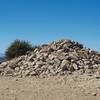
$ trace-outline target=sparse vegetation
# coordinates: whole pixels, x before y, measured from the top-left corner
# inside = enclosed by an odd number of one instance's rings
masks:
[[[30,43],[23,40],[17,40],[19,39],[16,40],[12,43],[11,44],[6,51],[5,56],[6,54],[6,59],[8,60],[22,55],[25,55],[27,51],[31,51],[35,49],[37,46],[32,46]]]

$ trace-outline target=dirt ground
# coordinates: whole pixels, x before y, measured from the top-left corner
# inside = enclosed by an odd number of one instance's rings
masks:
[[[28,78],[30,77],[24,78],[20,78],[4,77],[0,77],[0,100],[100,100],[100,78],[95,76],[96,75],[87,75],[83,74],[85,75],[79,75],[81,76],[76,75],[62,76],[58,77],[42,78]]]

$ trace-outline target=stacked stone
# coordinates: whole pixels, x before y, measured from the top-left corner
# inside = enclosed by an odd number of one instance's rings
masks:
[[[34,76],[45,77],[50,76],[61,75],[70,74],[75,71],[79,71],[82,73],[93,73],[99,71],[100,63],[100,53],[93,51],[89,49],[83,47],[83,45],[73,41],[69,40],[61,40],[57,42],[53,42],[49,44],[45,44],[41,46],[40,47],[35,49],[33,52],[29,52],[25,55],[19,57],[9,61],[4,62],[1,64],[0,65],[0,75],[9,76],[14,76],[12,77],[21,76],[19,77]]]

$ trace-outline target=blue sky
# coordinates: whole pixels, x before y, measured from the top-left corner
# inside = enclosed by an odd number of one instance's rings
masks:
[[[79,42],[92,49],[100,51],[100,0],[0,0],[0,52],[2,52],[3,53],[9,45],[10,43],[16,39],[21,39],[30,41],[33,45],[36,44],[41,44],[50,42],[53,40],[57,40],[65,38],[71,39]]]

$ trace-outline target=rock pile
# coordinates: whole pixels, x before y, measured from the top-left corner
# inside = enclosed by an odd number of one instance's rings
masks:
[[[61,40],[57,42],[51,42],[53,43],[43,45],[38,48],[37,48],[32,52],[28,52],[26,55],[15,58],[12,60],[4,62],[1,64],[0,65],[0,75],[11,76],[18,76],[22,77],[31,76],[38,76],[42,77],[51,76],[59,75],[70,74],[74,71],[79,71],[82,73],[91,73],[98,72],[99,74],[100,68],[100,53],[93,51],[89,49],[83,47],[83,45],[73,41],[69,40]]]

